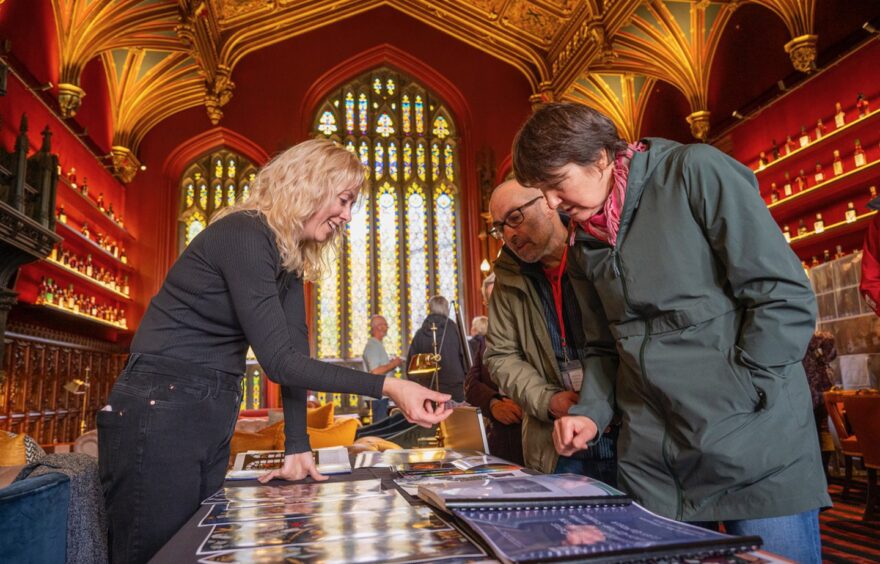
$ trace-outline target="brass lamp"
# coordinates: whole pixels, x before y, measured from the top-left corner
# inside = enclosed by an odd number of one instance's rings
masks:
[[[86,411],[89,399],[90,379],[90,369],[87,367],[84,372],[84,379],[73,379],[68,382],[62,387],[68,392],[74,395],[79,395],[83,396],[83,400],[80,419],[80,435],[85,434],[86,420]]]
[[[431,327],[433,353],[418,353],[413,355],[410,359],[409,367],[407,371],[407,375],[419,375],[432,374],[429,387],[437,392],[439,388],[438,376],[440,367],[441,355],[439,354],[436,336],[437,329],[436,324],[432,323]]]

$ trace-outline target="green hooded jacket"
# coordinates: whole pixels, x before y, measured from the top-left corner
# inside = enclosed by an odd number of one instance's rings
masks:
[[[694,521],[749,519],[788,515],[830,505],[811,408],[811,398],[801,362],[815,326],[815,296],[801,266],[760,197],[752,171],[709,145],[684,145],[661,139],[646,139],[648,151],[633,155],[615,248],[578,229],[568,268],[583,310],[586,345],[581,357],[586,372],[580,402],[569,413],[588,416],[603,430],[616,410],[623,420],[618,445],[620,487],[653,512],[679,520]]]
[[[523,408],[522,436],[524,461],[527,467],[546,473],[553,473],[559,457],[552,442],[553,422],[549,415],[550,399],[557,393],[565,390],[553,349],[540,296],[534,286],[521,272],[520,265],[506,252],[502,251],[494,265],[496,279],[489,305],[489,323],[484,361],[491,377],[498,385],[500,390]]]

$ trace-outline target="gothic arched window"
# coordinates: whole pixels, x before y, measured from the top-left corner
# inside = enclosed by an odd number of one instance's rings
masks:
[[[193,238],[205,228],[216,211],[233,204],[239,199],[248,197],[250,186],[257,169],[250,161],[233,152],[221,149],[212,152],[198,159],[186,168],[180,182],[181,192],[181,202],[179,220],[179,252],[183,251]]]
[[[417,82],[386,66],[362,75],[331,93],[318,107],[313,118],[313,136],[336,141],[358,156],[369,172],[370,196],[363,196],[348,228],[342,255],[333,264],[317,289],[317,328],[318,356],[322,358],[359,358],[369,335],[369,317],[376,312],[386,317],[390,328],[383,344],[390,355],[405,353],[410,339],[427,315],[427,301],[435,293],[454,301],[460,298],[459,236],[458,140],[455,122],[442,100]]]

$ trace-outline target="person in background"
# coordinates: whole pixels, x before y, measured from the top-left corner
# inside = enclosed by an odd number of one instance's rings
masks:
[[[472,359],[476,359],[477,351],[482,347],[484,347],[485,337],[488,327],[488,318],[485,316],[477,316],[472,319],[470,331],[471,336],[468,341]]]
[[[861,263],[860,293],[865,301],[876,314],[880,316],[880,215],[876,215],[872,220],[865,235]],[[880,210],[880,197],[871,200],[866,206],[870,209],[876,211]]]
[[[474,354],[474,362],[465,378],[465,398],[468,403],[479,408],[486,415],[489,423],[487,437],[491,454],[522,466],[526,463],[523,458],[522,425],[523,409],[510,398],[500,392],[497,385],[490,377],[484,359],[487,341],[483,338]],[[493,272],[483,282],[481,290],[484,304],[489,304],[496,277]]]
[[[444,419],[451,411],[444,406],[449,397],[407,381],[343,368],[310,359],[303,282],[319,280],[327,256],[337,247],[365,181],[364,168],[353,154],[327,140],[308,140],[281,153],[262,168],[251,184],[250,197],[218,212],[206,229],[196,236],[174,263],[157,295],[152,298],[132,342],[128,363],[112,387],[107,404],[97,414],[100,478],[108,513],[111,560],[116,563],[136,564],[148,561],[224,482],[232,435],[239,412],[246,355],[249,344],[269,378],[281,385],[284,414],[285,456],[282,467],[260,477],[263,484],[274,478],[326,480],[316,469],[306,429],[307,390],[354,393],[375,397],[390,396],[410,420],[428,427]]]
[[[762,536],[765,549],[801,563],[821,562],[818,510],[830,504],[802,361],[816,322],[816,298],[802,267],[761,198],[753,171],[708,144],[685,145],[653,137],[631,145],[620,138],[610,118],[581,104],[551,103],[538,108],[517,134],[512,153],[517,180],[542,191],[551,207],[566,213],[577,226],[569,269],[581,305],[585,332],[584,370],[587,375],[578,404],[555,423],[554,441],[559,452],[566,455],[592,442],[617,412],[621,418],[618,475],[621,488],[654,513],[715,528],[722,521],[728,533]]]
[[[829,390],[832,386],[834,370],[831,365],[838,355],[833,334],[826,332],[816,331],[810,340],[803,364],[809,387],[812,401],[813,413],[820,444],[823,448],[822,452],[823,460],[823,468],[827,470],[828,461],[833,448],[833,444],[822,444],[831,442],[828,425],[828,415],[823,396],[825,391]]]
[[[370,330],[371,336],[365,345],[362,357],[365,371],[374,374],[385,376],[394,376],[393,372],[404,362],[399,356],[390,358],[386,351],[382,342],[388,331],[388,322],[382,315],[375,314],[370,318]],[[388,398],[372,399],[371,407],[373,422],[381,420],[388,416]]]
[[[449,316],[449,302],[445,297],[437,295],[430,298],[428,303],[429,315],[425,318],[421,327],[414,335],[408,351],[407,358],[411,359],[417,354],[434,352],[433,344],[434,334],[432,326],[436,328],[436,342],[441,358],[439,368],[438,382],[439,390],[443,393],[451,395],[453,400],[457,402],[464,402],[464,378],[467,371],[465,357],[456,323]]]
[[[523,450],[526,466],[547,473],[569,472],[590,476],[612,485],[616,484],[615,438],[618,426],[613,425],[597,444],[586,449],[561,455],[552,447],[553,421],[564,416],[578,400],[580,366],[579,357],[583,335],[581,315],[574,289],[565,268],[567,259],[567,228],[558,214],[550,209],[539,189],[522,187],[514,179],[497,187],[490,198],[490,210],[493,220],[492,235],[506,242],[495,264],[496,283],[489,309],[490,320],[485,358],[488,371],[500,390],[525,411],[522,427]]]

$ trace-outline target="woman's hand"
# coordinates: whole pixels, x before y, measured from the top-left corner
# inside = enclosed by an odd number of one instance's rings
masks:
[[[315,465],[313,456],[311,451],[308,451],[300,453],[285,455],[283,466],[279,469],[273,470],[259,477],[258,482],[265,484],[275,478],[293,481],[300,480],[310,476],[317,481],[324,481],[328,477],[319,473]]]
[[[596,437],[598,430],[594,421],[588,417],[582,416],[566,416],[558,419],[554,422],[553,439],[555,448],[560,455],[566,456],[570,456],[578,451],[586,448],[589,441]]]
[[[452,410],[445,406],[445,402],[451,399],[450,395],[437,392],[410,381],[386,376],[383,387],[383,394],[393,399],[408,421],[424,427],[429,427],[445,419],[451,414]]]

